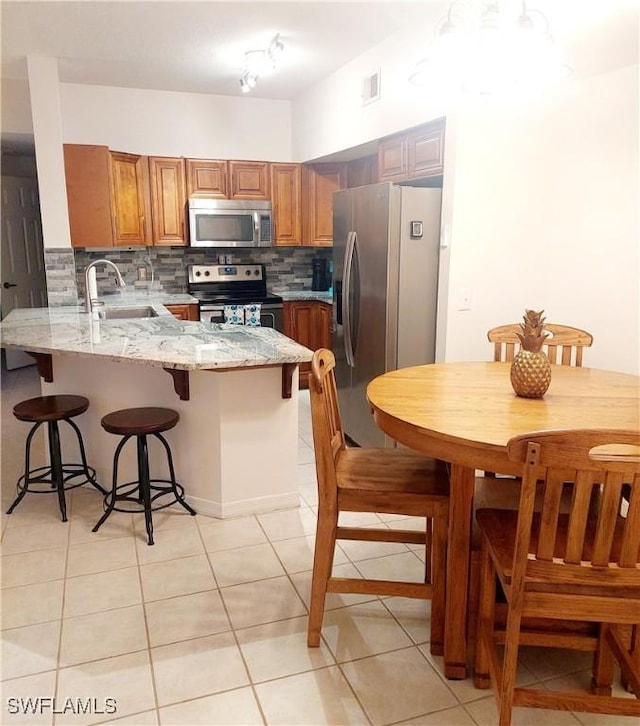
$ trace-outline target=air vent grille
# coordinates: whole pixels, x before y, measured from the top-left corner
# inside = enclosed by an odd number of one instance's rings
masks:
[[[380,97],[380,70],[378,70],[372,74],[365,77],[363,81],[363,87],[362,100],[363,106],[379,99]]]

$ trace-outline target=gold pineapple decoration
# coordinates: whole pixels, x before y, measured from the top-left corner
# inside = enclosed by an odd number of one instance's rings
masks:
[[[544,322],[543,311],[526,310],[521,326],[522,332],[517,334],[521,344],[521,349],[515,356],[511,366],[511,385],[518,396],[529,398],[542,398],[549,386],[551,379],[551,366],[546,355],[541,349],[544,341],[548,336],[544,331]]]

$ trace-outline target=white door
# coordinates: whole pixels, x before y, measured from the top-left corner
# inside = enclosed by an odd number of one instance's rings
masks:
[[[2,286],[0,290],[1,317],[5,316],[13,309],[19,307],[41,307],[47,304],[46,282],[40,212],[37,182],[36,178],[26,178],[2,176],[1,183],[2,216],[1,249],[1,272]],[[18,350],[5,350],[7,368],[11,369],[33,364],[33,358]]]

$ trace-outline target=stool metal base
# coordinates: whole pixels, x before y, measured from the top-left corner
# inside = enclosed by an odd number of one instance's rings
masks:
[[[154,545],[153,532],[152,512],[164,509],[178,503],[192,515],[196,515],[196,511],[187,504],[184,495],[184,487],[176,481],[171,451],[165,439],[158,433],[151,434],[161,442],[166,452],[170,479],[150,479],[149,471],[147,435],[136,435],[132,434],[124,436],[118,445],[114,457],[112,491],[104,497],[105,512],[91,531],[96,532],[113,511],[129,513],[144,512],[148,541],[148,545]],[[139,480],[117,484],[119,457],[125,443],[135,435],[137,442],[137,452]],[[165,495],[171,495],[172,499],[162,504],[153,505],[156,500]],[[131,502],[135,507],[116,506],[117,502]]]
[[[59,429],[57,420],[47,422],[50,465],[31,469],[30,464],[31,441],[34,435],[44,421],[37,422],[31,429],[27,437],[25,445],[25,472],[18,480],[16,486],[18,494],[6,513],[11,514],[27,493],[40,494],[49,494],[57,492],[62,521],[68,521],[66,509],[65,492],[89,483],[106,496],[107,492],[97,481],[95,469],[88,466],[81,434],[76,424],[71,419],[60,419],[72,427],[76,434],[80,451],[81,463],[62,463]],[[48,488],[33,488],[34,484],[48,485]],[[78,477],[83,477],[81,481],[70,482]]]

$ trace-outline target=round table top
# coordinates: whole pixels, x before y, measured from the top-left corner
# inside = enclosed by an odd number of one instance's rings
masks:
[[[442,453],[440,449],[433,451],[433,445],[420,446],[421,440],[503,451],[509,438],[534,431],[580,428],[597,428],[640,429],[640,376],[602,370],[558,365],[553,366],[550,388],[542,399],[527,399],[516,396],[510,384],[510,363],[490,362],[454,362],[411,367],[388,372],[371,381],[367,389],[367,397],[378,424],[390,436],[400,442],[434,455]]]

